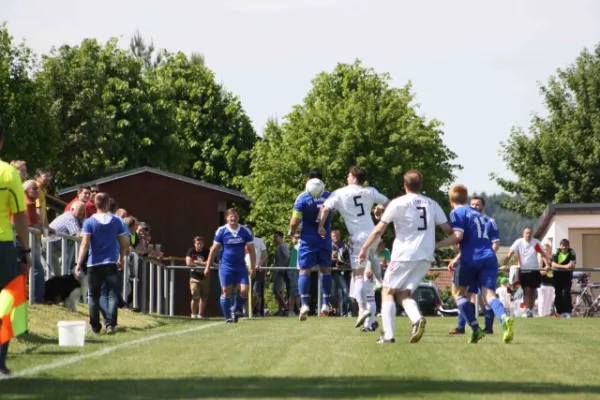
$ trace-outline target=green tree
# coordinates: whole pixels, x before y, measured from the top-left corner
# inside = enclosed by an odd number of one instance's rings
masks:
[[[348,168],[356,163],[368,171],[368,182],[390,198],[402,194],[403,173],[412,168],[419,168],[424,174],[424,193],[447,205],[446,195],[440,190],[453,181],[453,169],[461,167],[452,163],[456,155],[444,145],[439,121],[428,121],[417,113],[410,84],[400,89],[390,87],[390,75],[380,74],[356,61],[352,64],[338,64],[332,73],[321,72],[313,81],[313,86],[301,105],[295,105],[282,123],[272,120],[267,123],[263,139],[254,148],[250,176],[244,180],[244,188],[254,201],[249,219],[255,222],[257,233],[264,235],[287,226],[294,200],[304,188],[305,177],[310,168],[322,169],[327,189],[333,190],[345,185]],[[335,223],[339,228],[341,223],[337,219]],[[394,234],[388,229],[388,237]]]
[[[30,173],[38,167],[46,166],[56,159],[60,142],[56,121],[49,112],[51,108],[51,100],[41,88],[34,77],[38,62],[37,58],[25,44],[14,45],[5,24],[0,26],[0,120],[8,127],[8,138],[3,149],[3,159],[9,161],[19,159],[23,159],[27,161]]]
[[[600,151],[600,43],[593,51],[583,50],[572,65],[557,72],[556,76],[550,78],[547,85],[540,86],[548,116],[533,116],[528,135],[519,127],[515,127],[506,143],[502,143],[503,155],[507,168],[516,175],[517,181],[506,180],[498,174],[492,174],[492,178],[506,191],[517,196],[503,202],[504,207],[521,215],[532,217],[538,217],[549,203],[563,203],[596,202],[600,200],[600,166],[598,159]]]
[[[248,117],[245,113],[238,98],[216,83],[214,73],[206,67],[198,54],[189,57],[182,53],[173,53],[163,52],[163,60],[154,70],[154,85],[165,85],[162,100],[174,108],[175,133],[184,150],[181,156],[190,160],[184,171],[185,175],[208,182],[233,188],[240,188],[238,178],[249,174],[251,150],[258,138]]]

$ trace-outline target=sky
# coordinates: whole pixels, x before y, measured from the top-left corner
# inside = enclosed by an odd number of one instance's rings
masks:
[[[401,87],[411,81],[421,115],[442,121],[445,144],[458,155],[456,161],[465,168],[456,172],[456,181],[465,184],[471,192],[499,193],[501,189],[488,175],[494,172],[505,178],[515,179],[502,159],[500,142],[507,140],[513,126],[527,129],[533,113],[544,115],[543,101],[539,92],[539,85],[573,62],[584,48],[592,49],[600,40],[600,2],[593,0],[560,1],[556,0],[449,1],[317,0],[232,0],[208,1],[120,0],[86,1],[0,0],[0,22],[5,21],[16,42],[24,40],[37,54],[47,54],[53,46],[76,45],[84,38],[95,38],[105,43],[111,37],[119,37],[124,49],[137,29],[158,48],[177,51],[202,53],[221,84],[239,97],[258,134],[262,135],[267,120],[271,117],[285,117],[295,104],[300,104],[310,89],[312,79],[320,72],[333,70],[338,62],[350,63],[357,59],[378,72],[391,74],[393,86]]]

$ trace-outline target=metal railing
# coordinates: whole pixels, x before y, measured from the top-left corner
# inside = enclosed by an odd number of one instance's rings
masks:
[[[128,296],[129,283],[131,281],[132,307],[143,313],[154,313],[171,316],[175,316],[175,270],[182,270],[190,271],[191,267],[186,265],[175,265],[183,258],[165,258],[161,260],[157,258],[142,256],[132,251],[128,256],[123,269],[123,288],[121,295],[125,300]],[[33,228],[29,228],[32,264],[38,255],[41,256],[43,247],[42,242],[46,241],[46,261],[52,262],[53,246],[48,242],[49,238],[59,238],[62,246],[60,272],[64,275],[69,274],[73,266],[72,260],[77,261],[79,253],[81,238],[69,235],[58,233],[50,235],[46,232]],[[33,303],[35,290],[34,267],[29,270],[29,304]],[[250,292],[248,296],[248,317],[253,318],[253,281],[250,280]],[[317,310],[321,310],[322,302],[321,272],[318,272]],[[293,267],[272,267],[258,267],[256,272],[265,271],[297,270]],[[568,270],[572,272],[600,272],[600,268],[580,267]],[[447,267],[432,267],[429,272],[447,272]],[[69,242],[74,242],[73,254],[69,254]],[[346,268],[332,268],[332,271],[350,271]],[[553,268],[552,271],[558,272],[566,270]],[[218,267],[214,266],[210,269],[218,272]],[[479,295],[475,306],[479,308]],[[83,293],[84,301],[87,302],[87,296]],[[51,271],[46,271],[49,275]]]

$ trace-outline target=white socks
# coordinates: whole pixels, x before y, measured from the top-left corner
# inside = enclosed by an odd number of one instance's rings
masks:
[[[375,322],[376,318],[376,305],[375,301],[374,282],[373,282],[365,278],[364,282],[366,298],[367,306],[368,311],[369,310],[370,314],[369,318],[365,322],[364,326],[369,327]]]
[[[407,315],[413,324],[414,324],[422,318],[422,316],[419,310],[418,306],[416,302],[412,297],[407,297],[409,298],[405,298],[402,302],[402,306]]]
[[[354,276],[354,295],[358,305],[359,309],[359,313],[367,309],[368,307],[366,300],[365,282],[363,276]]]
[[[395,323],[396,311],[396,305],[394,300],[388,301],[382,300],[382,322],[384,333],[384,338],[388,340],[394,338]]]

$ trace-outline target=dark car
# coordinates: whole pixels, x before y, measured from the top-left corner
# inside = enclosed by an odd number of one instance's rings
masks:
[[[442,304],[442,300],[436,286],[428,282],[421,282],[417,288],[412,293],[412,297],[414,298],[418,305],[422,315],[427,316],[433,316],[438,315],[438,309]],[[400,305],[399,310],[400,312],[405,313]]]

